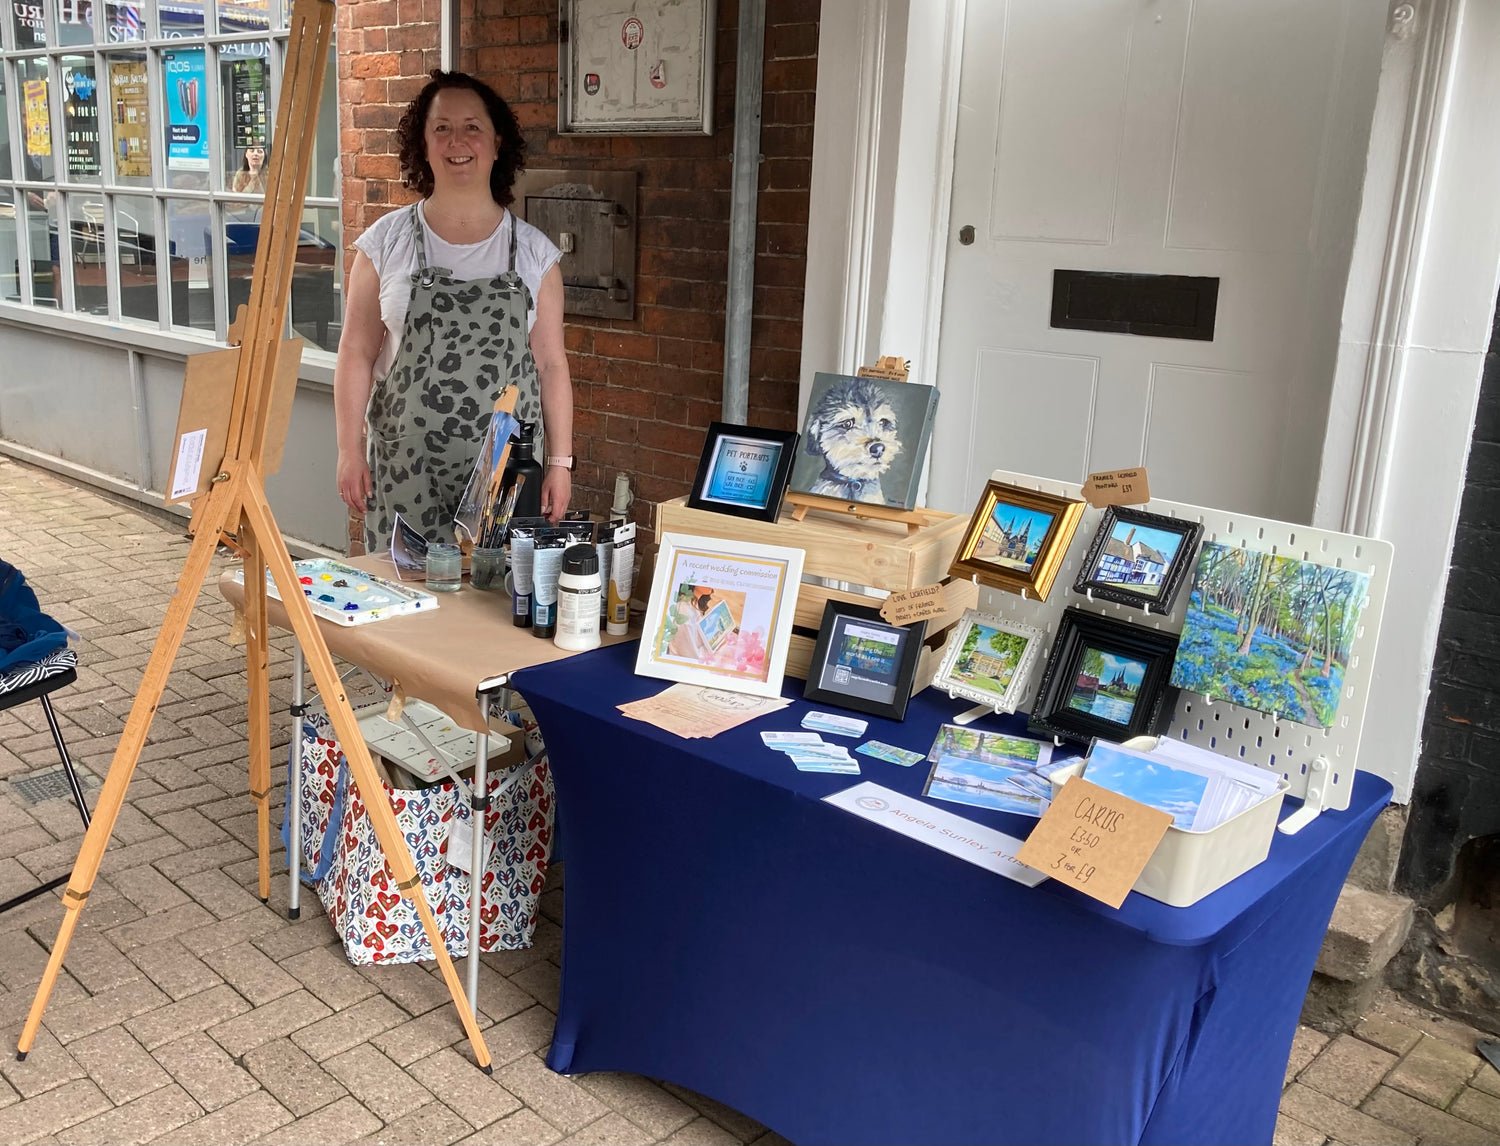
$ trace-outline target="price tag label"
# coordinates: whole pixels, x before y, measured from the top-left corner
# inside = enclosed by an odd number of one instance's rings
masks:
[[[973,587],[968,581],[931,584],[893,593],[885,599],[879,610],[882,617],[889,625],[907,625],[919,621],[936,619],[967,606],[967,596],[975,596],[965,592]]]
[[[1116,909],[1121,905],[1172,822],[1172,815],[1126,798],[1077,776],[1066,782],[1016,856],[1021,862]]]
[[[1082,487],[1082,493],[1089,504],[1097,508],[1113,505],[1121,506],[1143,504],[1150,500],[1147,472],[1143,466],[1133,469],[1092,473]]]

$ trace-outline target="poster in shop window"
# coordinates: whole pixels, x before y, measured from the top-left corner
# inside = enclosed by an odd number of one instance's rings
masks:
[[[30,79],[23,82],[23,102],[26,155],[34,159],[52,156],[47,81],[43,79]]]
[[[119,178],[151,178],[151,153],[147,67],[144,60],[117,60],[110,63],[110,72],[116,173]]]
[[[209,147],[206,104],[207,82],[204,48],[193,48],[162,53],[163,78],[168,116],[167,143],[167,168],[177,171],[207,171],[209,167]]]
[[[92,65],[78,66],[63,66],[65,151],[68,175],[74,179],[98,178],[101,169],[99,144],[98,97],[95,70]]]
[[[565,0],[564,11],[569,31],[563,42],[559,131],[566,133],[625,134],[658,133],[712,134],[715,3],[710,0]]]
[[[260,59],[235,60],[231,66],[230,96],[233,146],[238,150],[266,146],[268,133],[268,87],[265,61]]]

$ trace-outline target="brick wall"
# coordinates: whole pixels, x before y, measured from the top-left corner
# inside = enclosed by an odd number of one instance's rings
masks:
[[[575,504],[606,510],[617,472],[631,474],[638,520],[647,521],[651,504],[686,492],[701,450],[704,428],[721,413],[738,4],[719,0],[714,136],[577,138],[557,136],[557,0],[462,0],[461,66],[488,80],[512,105],[527,136],[532,167],[594,167],[638,172],[638,295],[634,321],[566,318],[566,338],[575,389]],[[819,15],[819,0],[768,0],[749,408],[752,424],[793,429],[796,414]],[[340,76],[346,241],[409,195],[399,186],[393,131],[403,105],[419,90],[427,69],[437,65],[438,0],[358,0],[340,6]]]
[[[1437,907],[1447,902],[1458,851],[1470,839],[1500,833],[1500,317],[1498,313],[1485,367],[1431,682],[1420,755],[1398,876],[1398,888]]]

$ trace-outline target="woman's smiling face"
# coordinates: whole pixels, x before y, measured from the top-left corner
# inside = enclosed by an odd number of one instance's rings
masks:
[[[482,186],[488,187],[491,169],[499,155],[497,134],[483,100],[477,92],[463,88],[444,88],[436,94],[428,113],[424,130],[425,153],[437,186],[467,186],[478,180]]]

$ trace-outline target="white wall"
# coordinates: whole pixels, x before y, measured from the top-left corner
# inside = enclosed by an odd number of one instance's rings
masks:
[[[1378,536],[1394,542],[1396,554],[1359,765],[1391,780],[1401,803],[1410,797],[1477,399],[1500,276],[1500,0],[1426,0],[1409,33],[1388,43],[1351,278],[1345,306],[1337,371],[1320,476],[1315,524]]]

